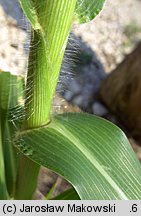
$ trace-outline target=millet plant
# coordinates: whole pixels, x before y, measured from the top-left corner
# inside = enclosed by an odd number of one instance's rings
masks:
[[[27,76],[23,82],[23,79],[4,72],[0,72],[0,199],[31,199],[35,190],[40,166],[47,167],[65,178],[72,184],[73,188],[58,197],[58,199],[73,199],[118,200],[141,199],[141,169],[140,164],[123,132],[116,126],[104,119],[91,115],[82,113],[52,114],[52,100],[55,92],[60,70],[72,23],[77,20],[81,23],[87,22],[93,19],[99,12],[102,8],[104,0],[23,0],[19,0],[22,8],[32,27],[31,34],[31,40]],[[22,121],[19,116],[23,116]]]

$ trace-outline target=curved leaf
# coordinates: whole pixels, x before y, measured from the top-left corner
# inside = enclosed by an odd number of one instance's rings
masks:
[[[88,22],[90,21],[96,17],[98,15],[102,8],[105,1],[106,0],[77,0],[76,11],[77,16],[81,24],[82,23]]]
[[[135,155],[123,132],[117,127],[111,123],[105,120],[95,116],[86,114],[74,114],[69,113],[56,116],[48,126],[37,129],[22,132],[18,134],[16,139],[15,144],[27,157],[41,165],[48,167],[66,178],[75,188],[81,199],[101,199],[105,200],[112,199],[112,200],[119,199],[125,200],[130,199],[134,200],[141,199],[141,169],[140,164]]]

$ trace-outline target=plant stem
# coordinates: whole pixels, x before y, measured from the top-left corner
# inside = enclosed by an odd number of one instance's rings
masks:
[[[56,87],[63,57],[66,46],[69,33],[72,22],[73,15],[76,3],[77,0],[51,0],[41,1],[33,0],[36,2],[37,8],[38,19],[42,29],[38,31],[32,31],[31,36],[31,45],[29,59],[28,73],[27,78],[25,108],[26,106],[26,114],[25,129],[39,127],[46,124],[50,121],[50,112],[52,100]]]
[[[77,0],[41,0],[43,1],[34,0],[35,8],[37,13],[40,29],[38,30],[32,30],[31,35],[31,44],[29,58],[28,70],[26,86],[25,107],[25,113],[26,115],[24,125],[24,130],[28,129],[32,129],[49,123],[50,119],[50,112],[52,101],[53,96],[55,91],[58,79],[62,61],[64,54],[72,21],[74,11]],[[39,170],[39,166],[22,155],[20,162],[18,177],[18,186],[15,197],[17,199],[31,199],[31,196],[35,188],[37,176]]]

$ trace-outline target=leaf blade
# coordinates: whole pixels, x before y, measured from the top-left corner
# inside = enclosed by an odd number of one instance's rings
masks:
[[[78,0],[77,3],[76,7],[76,11],[77,17],[80,23],[90,22],[92,20],[97,16],[102,9],[104,4],[105,0],[90,0],[92,1],[86,0]]]
[[[132,149],[122,131],[112,124],[100,118],[85,114],[64,114],[56,116],[48,126],[48,127],[43,128],[21,134],[16,144],[18,148],[30,158],[38,163],[51,169],[63,176],[70,182],[71,182],[79,195],[82,199],[141,199],[140,189],[141,191],[141,168],[139,163],[134,154]],[[30,154],[32,148],[32,154]]]

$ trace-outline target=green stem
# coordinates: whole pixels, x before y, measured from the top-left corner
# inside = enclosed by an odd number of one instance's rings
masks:
[[[24,125],[24,130],[36,128],[49,123],[50,119],[50,112],[51,108],[52,100],[56,87],[58,79],[62,61],[68,38],[69,32],[71,27],[73,15],[76,3],[77,0],[37,0],[27,1],[28,4],[26,5],[24,0],[20,0],[22,6],[24,10],[30,21],[32,18],[29,14],[29,7],[31,7],[33,2],[33,6],[30,11],[37,15],[37,19],[33,21],[39,22],[32,27],[39,26],[38,30],[32,30],[31,35],[31,44],[29,58],[28,70],[26,86],[25,107],[25,113],[26,115]],[[15,198],[18,199],[30,199],[33,192],[35,188],[37,176],[39,170],[39,166],[25,157],[23,156],[20,161],[20,164],[18,178],[18,185]]]
[[[28,73],[27,77],[26,94],[26,101],[25,105],[26,109],[26,114],[25,129],[39,127],[46,124],[50,121],[50,112],[52,100],[56,87],[63,57],[67,42],[68,37],[72,22],[73,16],[74,11],[77,0],[53,0],[40,1],[34,0],[37,10],[38,18],[41,28],[40,30],[36,31],[33,30],[31,36],[31,45],[29,59]]]

